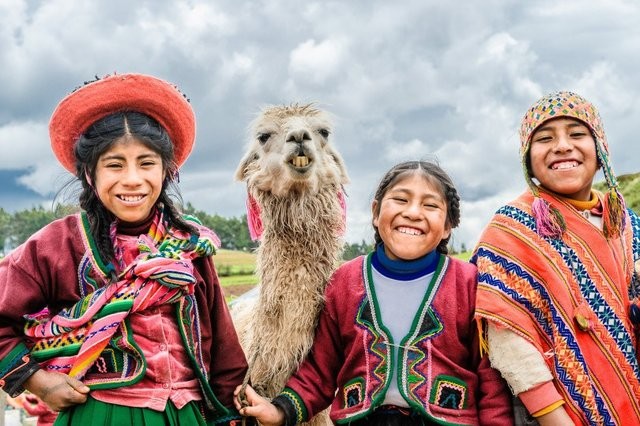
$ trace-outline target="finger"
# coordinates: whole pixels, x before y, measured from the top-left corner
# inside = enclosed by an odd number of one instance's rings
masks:
[[[251,386],[247,385],[245,391],[246,398],[248,402],[250,402],[252,406],[254,404],[253,403],[258,401],[261,397]]]
[[[257,407],[247,406],[245,407],[240,409],[239,412],[242,415],[246,417],[259,417],[259,416],[261,409]]]
[[[90,388],[80,381],[73,377],[67,376],[66,381],[67,379],[67,382],[72,388],[78,392],[85,394],[89,392]]]

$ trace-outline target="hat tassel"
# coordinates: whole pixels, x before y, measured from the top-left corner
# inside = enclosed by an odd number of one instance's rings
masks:
[[[534,217],[535,217],[538,234],[543,237],[556,238],[560,238],[566,228],[566,224],[560,212],[547,201],[539,197],[536,197],[532,204],[532,212]]]
[[[603,231],[606,237],[609,238],[619,235],[624,230],[625,224],[626,208],[624,199],[615,187],[612,187],[606,194],[603,201]]]

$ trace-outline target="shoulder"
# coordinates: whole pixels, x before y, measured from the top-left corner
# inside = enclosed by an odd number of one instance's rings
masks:
[[[477,269],[476,265],[464,260],[448,255],[449,263],[449,270],[455,271],[457,273],[465,275],[475,276],[477,273]]]
[[[18,265],[27,265],[32,263],[44,265],[50,262],[57,262],[68,257],[60,255],[63,254],[83,251],[81,218],[79,214],[74,214],[56,220],[46,225],[32,235],[23,243],[5,257],[9,261]]]
[[[341,294],[346,286],[361,286],[363,274],[363,266],[366,256],[359,256],[344,263],[337,268],[332,275],[327,285],[327,294],[335,293],[337,292]]]
[[[27,239],[23,245],[35,245],[39,246],[44,245],[51,245],[60,247],[65,240],[72,239],[78,239],[81,230],[82,220],[80,214],[69,215],[51,222],[40,229]]]

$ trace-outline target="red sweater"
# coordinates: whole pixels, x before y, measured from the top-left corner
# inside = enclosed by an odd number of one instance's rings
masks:
[[[288,419],[294,422],[303,422],[331,404],[331,417],[333,421],[343,423],[368,416],[382,403],[388,385],[391,351],[388,343],[400,345],[397,377],[400,391],[414,411],[439,424],[486,425],[513,425],[510,395],[498,372],[490,367],[488,359],[479,357],[478,331],[474,318],[475,295],[477,282],[475,265],[442,255],[437,270],[414,320],[411,332],[400,342],[390,342],[389,334],[381,321],[370,273],[370,264],[363,256],[344,264],[336,271],[327,287],[325,307],[321,314],[313,347],[308,357],[287,384],[285,390],[274,402],[286,410]],[[431,304],[426,303],[431,295],[433,299]]]
[[[13,395],[20,392],[22,383],[38,367],[30,360],[22,333],[25,313],[35,313],[46,307],[53,313],[78,301],[91,285],[104,285],[107,281],[103,265],[94,249],[95,245],[80,215],[72,215],[53,222],[42,229],[0,262],[0,385]],[[233,405],[233,389],[244,380],[247,364],[230,317],[212,260],[208,257],[194,260],[194,274],[196,278],[195,292],[199,324],[183,324],[188,340],[200,336],[193,344],[200,349],[201,357],[190,347],[186,348],[192,362],[191,366],[201,379],[201,387],[205,401],[214,410],[216,419],[235,417]],[[111,375],[115,373],[126,375],[125,371],[106,372]],[[197,328],[197,332],[189,332]]]

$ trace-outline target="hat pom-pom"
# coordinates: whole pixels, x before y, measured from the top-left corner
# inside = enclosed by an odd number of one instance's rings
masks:
[[[535,220],[538,234],[543,237],[556,238],[561,237],[566,227],[564,219],[559,211],[548,202],[540,197],[536,197],[532,204],[532,210]]]
[[[626,208],[624,199],[616,188],[611,188],[605,195],[603,203],[603,231],[606,237],[609,238],[620,234],[624,230],[626,215]]]

